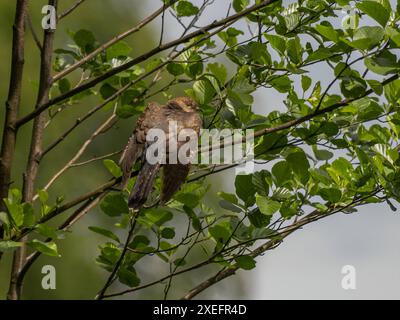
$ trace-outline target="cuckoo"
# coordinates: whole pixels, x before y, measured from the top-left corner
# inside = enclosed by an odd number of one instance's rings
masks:
[[[179,189],[184,182],[189,173],[191,165],[191,161],[182,162],[179,158],[174,163],[168,156],[170,153],[169,143],[171,139],[176,139],[176,146],[178,150],[186,141],[178,141],[177,134],[183,130],[192,129],[190,130],[198,138],[202,124],[202,120],[199,114],[199,109],[197,103],[189,97],[179,97],[168,101],[164,106],[154,102],[150,102],[143,113],[138,119],[133,133],[129,140],[120,160],[120,165],[122,169],[122,187],[124,188],[131,175],[132,168],[135,162],[140,158],[143,160],[134,186],[131,191],[128,201],[129,207],[135,210],[139,210],[144,205],[152,190],[153,184],[158,172],[162,169],[160,200],[161,205],[167,203]],[[159,161],[154,163],[154,161],[149,161],[147,151],[153,142],[147,139],[151,129],[158,129],[165,133],[166,144],[167,148],[164,150],[166,162]],[[171,132],[171,124],[175,124],[175,132]]]

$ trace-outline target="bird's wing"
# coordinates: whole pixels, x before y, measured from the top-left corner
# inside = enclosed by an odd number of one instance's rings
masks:
[[[160,199],[162,204],[164,204],[169,201],[172,197],[180,188],[186,179],[189,173],[191,165],[189,164],[184,165],[180,164],[167,164],[163,166],[162,187]]]
[[[163,172],[161,194],[160,198],[162,205],[169,201],[172,197],[180,188],[185,181],[190,171],[191,163],[184,164],[180,163],[178,158],[178,164],[167,164],[163,166]],[[187,128],[193,129],[199,139],[200,130],[202,126],[202,121],[200,116],[196,113],[187,113],[183,114],[183,118],[179,121],[178,130],[182,129],[182,127]],[[178,149],[186,142],[178,142]],[[191,154],[192,157],[196,155]]]
[[[138,158],[143,152],[146,139],[146,135],[149,129],[154,126],[155,122],[155,118],[158,113],[158,109],[161,107],[156,103],[149,103],[146,108],[142,115],[138,118],[134,132],[129,139],[127,144],[121,157],[119,163],[122,170],[122,179],[121,186],[123,189],[126,185],[131,175],[131,171],[134,164]]]
[[[142,152],[143,148],[142,144],[139,144],[136,140],[136,138],[134,134],[129,138],[128,143],[122,155],[119,163],[122,170],[122,175],[121,188],[124,189],[131,175],[132,168],[137,159],[140,155]]]
[[[128,206],[133,209],[136,210],[140,209],[145,203],[152,189],[152,187],[158,171],[160,167],[160,163],[151,164],[145,161],[140,171],[135,184],[132,190],[128,200]]]

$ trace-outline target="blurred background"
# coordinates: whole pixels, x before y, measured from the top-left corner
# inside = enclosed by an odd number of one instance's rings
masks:
[[[251,271],[239,271],[237,275],[219,283],[197,297],[207,299],[400,299],[400,253],[397,246],[400,241],[398,229],[400,216],[385,206],[370,205],[351,215],[338,214],[308,226],[288,237],[282,245],[257,259],[257,267]],[[92,299],[103,284],[107,274],[95,264],[99,246],[105,239],[88,230],[88,225],[107,226],[116,223],[96,208],[74,227],[66,239],[59,242],[59,248],[62,258],[40,257],[26,277],[23,298],[28,299]],[[68,30],[88,29],[94,32],[99,42],[103,42],[134,25],[161,5],[159,0],[140,1],[136,0],[87,0],[80,8],[63,20],[57,29],[55,48],[65,48],[71,41],[67,34]],[[109,111],[103,111],[66,139],[42,164],[37,188],[42,187],[70,158],[78,149],[83,140],[109,115]],[[51,189],[52,201],[59,195],[65,194],[68,200],[106,181],[110,177],[100,162],[89,167],[70,169]],[[1,0],[0,5],[0,38],[2,45],[0,71],[0,102],[3,107],[7,97],[10,68],[12,27],[16,2]],[[25,114],[33,109],[39,73],[39,52],[27,30],[26,58],[21,113]],[[123,147],[132,130],[133,119],[121,120],[118,126],[96,140],[81,160],[118,150]],[[161,21],[158,19],[138,33],[124,40],[133,48],[132,56],[136,56],[158,44]],[[78,114],[88,110],[99,102],[92,98],[62,114],[47,130],[45,144],[49,143],[71,125]],[[255,95],[254,111],[265,115],[273,110],[283,110],[283,96],[269,89],[259,89]],[[16,187],[21,185],[22,177],[17,175],[25,166],[32,128],[28,125],[18,134],[18,146],[14,167],[14,179]],[[212,274],[214,270],[209,268],[176,278],[169,298],[176,298]],[[234,169],[208,178],[213,187],[208,196],[211,203],[216,191],[234,192]],[[40,283],[42,278],[41,269],[46,264],[55,265],[57,272],[57,290],[43,290]],[[8,287],[11,254],[7,253],[0,265],[0,297],[5,298]],[[217,0],[199,24],[204,24],[225,15],[230,1]],[[341,270],[344,265],[353,265],[356,270],[356,290],[344,290],[341,286],[342,277]],[[146,266],[145,270],[136,270],[143,276],[142,283],[166,273],[164,263],[149,265],[144,260],[139,264]],[[47,1],[34,0],[29,4],[35,31],[41,32],[41,8]],[[121,297],[127,299],[162,298],[163,286],[158,286],[142,292]],[[179,24],[173,18],[166,18],[166,41],[174,39],[181,31]],[[320,80],[323,87],[329,83],[328,71],[319,67],[318,72],[311,73],[314,80]],[[60,4],[60,10],[69,8],[76,0],[62,0]],[[1,125],[4,120],[4,111],[0,111]],[[183,94],[182,87],[175,94]],[[164,99],[160,94],[155,99]]]

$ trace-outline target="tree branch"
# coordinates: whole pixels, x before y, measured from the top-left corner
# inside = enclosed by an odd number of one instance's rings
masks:
[[[104,197],[104,195],[99,195],[93,200],[89,200],[78,209],[62,224],[56,229],[60,231],[65,231],[69,230],[72,226],[74,224],[84,216],[100,202]],[[27,257],[24,265],[18,275],[17,280],[17,285],[22,285],[25,277],[28,271],[32,266],[35,261],[41,256],[41,251],[35,251]],[[52,238],[47,238],[46,242],[52,241]]]
[[[25,31],[25,24],[28,7],[28,0],[17,0],[15,18],[13,28],[12,56],[10,77],[8,97],[6,103],[5,118],[3,130],[3,134],[0,157],[0,211],[6,212],[7,209],[3,199],[8,197],[8,191],[11,183],[11,174],[15,150],[17,130],[16,125],[19,109],[21,96],[22,82],[24,63]],[[0,239],[3,239],[3,228],[0,221]],[[3,254],[0,251],[0,260]]]
[[[156,18],[163,13],[165,9],[172,5],[174,3],[178,0],[172,0],[167,4],[165,4],[160,8],[140,22],[139,24],[132,28],[127,30],[113,38],[96,49],[82,59],[76,62],[70,66],[66,69],[60,72],[53,77],[53,82],[57,81],[91,60],[99,54],[116,43],[120,41],[128,36],[141,30],[145,26]]]
[[[140,63],[161,52],[186,42],[198,36],[206,34],[208,31],[222,26],[224,28],[250,13],[260,9],[278,0],[265,0],[260,3],[252,6],[240,12],[223,19],[216,21],[185,36],[154,48],[146,53],[118,67],[114,68],[100,76],[65,93],[51,100],[39,109],[34,111],[18,120],[16,125],[19,127],[32,120],[38,114],[46,110],[51,106],[67,99],[93,87],[105,80]]]
[[[58,20],[60,20],[64,18],[70,14],[82,4],[87,0],[79,0],[75,3],[69,8],[60,14],[58,16]]]
[[[122,251],[120,256],[118,260],[108,278],[104,286],[103,287],[96,296],[94,300],[102,300],[106,291],[110,285],[111,285],[114,280],[114,278],[118,271],[123,261],[128,250],[128,246],[132,239],[137,220],[136,221],[137,215],[137,213],[133,213],[131,217],[130,223],[130,227],[128,235]]]
[[[311,223],[330,216],[358,204],[362,204],[364,200],[374,196],[383,189],[379,187],[368,195],[359,199],[354,200],[352,203],[338,209],[333,208],[333,211],[328,213],[322,213],[317,210],[315,210],[303,218],[298,220],[291,225],[287,227],[277,236],[258,247],[249,254],[253,259],[263,254],[267,251],[273,249],[282,243],[284,239],[294,232]],[[235,274],[240,267],[236,263],[228,269],[223,269],[213,276],[204,281],[184,295],[181,299],[184,300],[190,300],[203,291],[226,278]]]
[[[40,158],[45,120],[45,114],[38,114],[34,121],[32,132],[31,146],[26,171],[23,178],[23,202],[31,202],[34,194],[34,187],[38,172],[40,162]],[[38,95],[35,109],[39,108],[49,100],[49,93],[51,86],[52,55],[53,51],[54,30],[50,29],[46,29],[44,32],[44,36],[43,47],[41,53],[40,79]],[[22,241],[24,244],[14,252],[14,256],[9,289],[7,299],[14,300],[20,299],[22,291],[22,283],[18,283],[17,279],[26,258],[26,247],[25,243],[27,239],[23,238]],[[48,4],[57,8],[57,0],[49,0]]]
[[[318,110],[318,112],[309,114],[309,115],[293,120],[272,128],[268,128],[257,131],[254,136],[257,137],[270,133],[288,129],[310,120],[315,117],[335,110],[370,94],[373,93],[373,90],[367,90],[363,95],[357,98],[345,100],[329,107]],[[56,208],[41,219],[38,223],[43,223],[50,220],[69,209],[91,198],[108,191],[119,183],[120,183],[120,179],[112,179],[94,190],[86,193],[69,202],[62,206]],[[193,182],[205,177],[239,165],[235,163],[226,167],[202,175],[197,177],[194,177],[188,181]],[[381,82],[383,86],[399,78],[400,77],[396,74]],[[11,239],[16,240],[20,239],[21,235],[24,235],[30,232],[30,228],[23,229],[20,235]],[[216,147],[224,148],[223,144],[213,146]],[[133,172],[131,176],[136,176],[139,172]],[[242,140],[238,141],[234,140],[233,143],[239,143],[243,142]]]

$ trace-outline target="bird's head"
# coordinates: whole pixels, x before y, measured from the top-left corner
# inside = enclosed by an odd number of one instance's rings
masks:
[[[199,110],[199,107],[197,103],[192,99],[188,97],[179,97],[168,101],[168,105],[174,108],[179,108],[186,112],[194,112]]]

